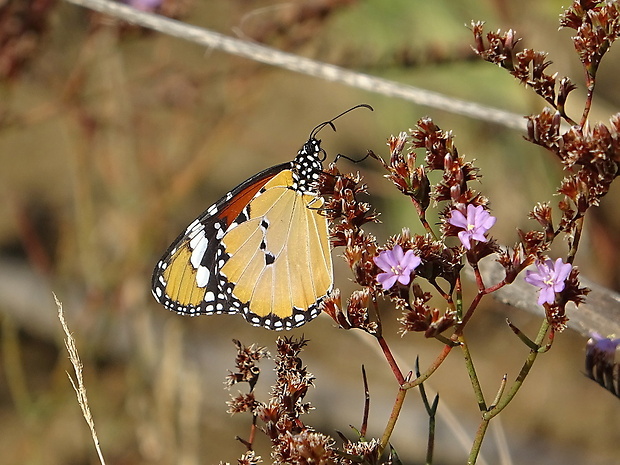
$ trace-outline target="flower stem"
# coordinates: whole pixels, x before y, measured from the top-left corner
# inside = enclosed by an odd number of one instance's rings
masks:
[[[379,447],[379,457],[383,451],[384,451],[388,444],[401,410],[408,390],[403,388],[404,387],[399,387],[398,393],[395,401],[387,424],[381,439]]]
[[[571,246],[567,258],[567,263],[572,264],[578,249],[579,244],[583,228],[584,220],[584,216],[579,216],[575,222],[575,228],[573,238],[571,242]]]
[[[594,90],[596,82],[595,78],[587,72],[586,71],[587,91],[587,95],[583,112],[581,120],[579,126],[583,128],[588,118],[592,103]]]
[[[484,289],[483,293],[485,294],[489,294],[496,291],[501,288],[507,285],[507,283],[504,279],[498,283],[488,288]]]
[[[377,336],[377,340],[383,352],[385,357],[397,380],[399,384],[399,386],[403,386],[406,382],[404,377],[397,363],[392,354],[392,353],[383,336]]]
[[[598,69],[600,57],[588,66],[585,66],[585,78],[587,90],[587,94],[584,108],[579,126],[583,129],[589,116],[596,84],[596,76]],[[606,40],[597,54],[601,57],[606,53],[609,48],[610,43]]]
[[[463,303],[462,286],[461,282],[460,275],[459,275],[456,280],[455,286],[456,304],[456,310],[458,318],[461,319],[463,315]]]
[[[453,344],[446,344],[443,350],[435,360],[424,373],[416,377],[413,381],[407,382],[401,386],[404,389],[410,389],[417,386],[429,378],[439,367],[447,357],[450,352],[454,346]]]
[[[476,281],[479,291],[484,291],[485,287],[484,282],[477,263],[470,263],[473,269]]]
[[[481,387],[467,343],[464,335],[460,334],[458,338],[463,354],[467,371],[478,403],[478,406],[481,412],[485,412],[487,409],[486,402]]]
[[[419,384],[419,390],[425,408],[429,417],[429,434],[427,444],[427,451],[425,464],[430,465],[433,461],[434,446],[435,442],[436,418],[436,414],[440,395],[436,394],[432,404],[432,406],[429,402],[423,382]],[[418,378],[420,376],[419,367],[419,358],[416,357],[415,366],[415,373]]]
[[[430,225],[426,219],[425,211],[417,200],[413,197],[411,197],[412,202],[413,202],[417,212],[419,218],[421,223],[426,231],[431,235],[434,240],[437,240],[437,236]]]
[[[537,349],[531,349],[529,354],[524,363],[518,376],[506,394],[497,404],[494,408],[488,410],[482,417],[489,420],[501,412],[514,397],[519,390],[532,367],[539,353]],[[548,320],[545,318],[542,323],[541,327],[535,341],[536,347],[538,348],[542,347],[542,343],[548,332],[550,326]]]
[[[479,291],[472,301],[468,309],[458,326],[457,326],[455,334],[458,336],[463,333],[462,332],[467,323],[472,316],[480,301],[485,294],[483,291]]]
[[[443,362],[454,346],[450,344],[444,345],[444,349],[424,373],[417,375],[418,372],[416,368],[416,379],[410,382],[406,382],[392,355],[386,342],[382,337],[378,337],[377,340],[381,346],[391,368],[400,384],[396,399],[393,406],[391,414],[381,439],[379,449],[381,454],[386,448],[401,410],[408,390],[422,384],[426,380],[432,375]]]
[[[536,347],[531,349],[529,354],[525,361],[517,378],[504,397],[502,394],[505,383],[503,382],[499,392],[495,399],[491,408],[485,410],[482,415],[482,419],[477,432],[467,464],[474,464],[477,458],[488,426],[491,419],[497,415],[510,403],[521,387],[539,353],[539,350],[548,332],[550,325],[545,317],[535,340]]]
[[[480,451],[481,446],[487,430],[489,425],[490,419],[487,420],[483,419],[480,424],[474,440],[470,454],[468,458],[467,465],[471,465],[475,464]]]
[[[362,372],[364,388],[365,400],[362,422],[360,430],[360,437],[365,438],[367,430],[369,412],[370,402],[370,396],[367,377],[364,365],[362,365]]]

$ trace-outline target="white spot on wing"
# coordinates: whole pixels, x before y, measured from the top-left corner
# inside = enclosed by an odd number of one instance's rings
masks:
[[[191,240],[190,241],[190,247],[195,250],[198,245],[198,243],[206,238],[204,232],[197,232],[196,235],[193,235]]]
[[[197,286],[200,287],[206,287],[209,281],[210,276],[210,272],[208,268],[204,266],[199,266],[197,269],[196,280]]]
[[[186,233],[189,233],[199,222],[198,218],[197,220],[196,218],[186,229]]]
[[[189,231],[187,234],[188,238],[192,239],[196,238],[199,234],[201,235],[203,234],[204,226],[205,225],[200,224],[199,225],[193,228],[193,230]]]
[[[190,246],[193,250],[192,251],[190,262],[191,261],[192,266],[196,269],[199,267],[206,250],[208,244],[208,240],[203,234],[201,239],[199,239],[193,247],[190,242]]]

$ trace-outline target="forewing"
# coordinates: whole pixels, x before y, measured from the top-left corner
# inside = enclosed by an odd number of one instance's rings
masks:
[[[239,309],[231,305],[229,295],[222,291],[222,281],[218,274],[225,261],[221,240],[229,229],[244,219],[244,211],[250,202],[265,185],[271,179],[279,173],[290,168],[290,163],[284,163],[267,169],[255,175],[238,186],[208,208],[177,237],[157,264],[152,277],[152,292],[156,300],[170,310],[181,313],[190,314],[235,313]]]

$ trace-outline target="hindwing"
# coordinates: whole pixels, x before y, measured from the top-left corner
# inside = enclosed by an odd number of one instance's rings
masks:
[[[271,179],[251,201],[246,209],[247,219],[230,228],[222,239],[226,256],[225,263],[220,271],[233,297],[233,305],[239,309],[250,323],[272,329],[288,329],[299,326],[318,315],[320,301],[332,288],[332,265],[329,245],[327,220],[320,212],[322,198],[295,190],[293,176],[291,170],[284,170]]]

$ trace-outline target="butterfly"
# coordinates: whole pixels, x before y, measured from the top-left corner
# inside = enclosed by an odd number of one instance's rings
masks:
[[[165,307],[180,314],[241,314],[250,324],[273,330],[291,329],[300,326],[316,317],[320,312],[320,303],[333,288],[333,275],[327,219],[322,212],[324,201],[316,190],[315,184],[323,170],[322,164],[326,156],[316,136],[320,130],[329,125],[335,130],[334,120],[358,107],[373,108],[362,103],[315,127],[293,160],[261,171],[240,184],[208,208],[179,235],[156,265],[152,278],[152,292],[156,300]]]

